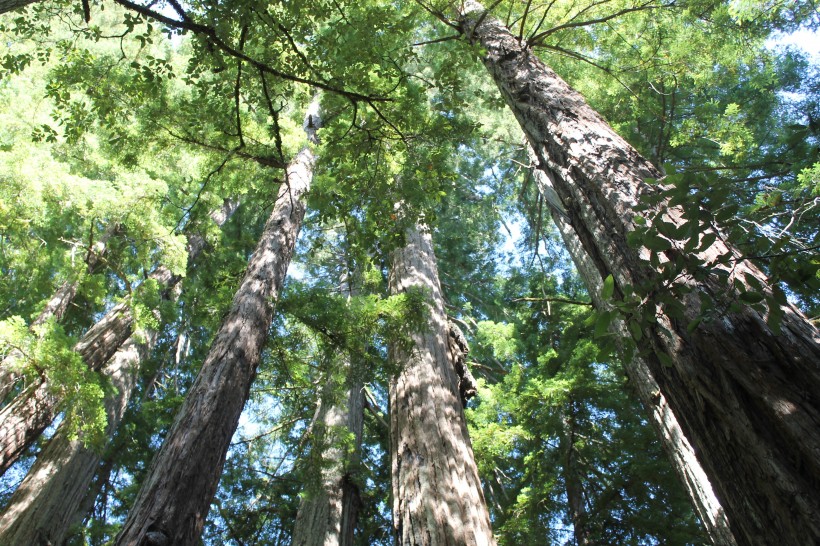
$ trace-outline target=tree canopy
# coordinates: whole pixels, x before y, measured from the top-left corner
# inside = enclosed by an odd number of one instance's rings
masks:
[[[276,200],[287,167],[306,146],[317,156],[304,224],[242,417],[232,440],[202,536],[204,544],[290,544],[300,502],[317,495],[333,449],[359,453],[345,475],[359,488],[356,544],[392,544],[388,383],[396,371],[387,347],[409,347],[409,332],[425,328],[425,291],[389,294],[390,255],[406,243],[408,229],[425,224],[432,234],[446,313],[470,343],[466,359],[479,388],[464,410],[494,533],[499,544],[702,544],[709,541],[625,372],[652,312],[597,308],[551,219],[562,210],[535,182],[534,163],[520,126],[480,62],[487,52],[468,38],[450,1],[322,0],[283,2],[229,1],[55,0],[0,7],[0,349],[4,408],[41,381],[57,404],[58,419],[0,479],[0,503],[6,504],[58,425],[101,458],[66,544],[108,544],[115,539],[227,313]],[[767,313],[768,326],[779,332],[780,304],[793,303],[816,325],[820,304],[820,66],[818,57],[777,41],[792,31],[816,31],[820,21],[815,3],[685,0],[497,1],[485,8],[561,76],[660,172],[658,196],[692,214],[683,227],[639,215],[655,205],[650,194],[637,208],[632,243],[649,248],[646,266],[657,272],[655,292],[632,294],[684,311],[676,283],[683,273],[657,258],[673,238],[704,249],[710,236],[724,238],[765,272],[768,281],[725,282],[740,295],[731,305],[706,302],[685,330],[747,306]],[[95,324],[120,303],[129,309],[137,341],[152,340],[120,424],[110,431],[104,400],[118,390],[106,374],[84,363],[76,348]],[[363,436],[317,433],[317,404],[340,403],[353,383],[364,395]],[[77,286],[66,313],[36,322],[61,285]],[[317,96],[322,110],[318,144],[305,137],[304,112]],[[619,341],[610,326],[621,315],[632,338]],[[611,276],[602,282],[605,301],[620,295]],[[689,266],[709,273],[716,263]]]

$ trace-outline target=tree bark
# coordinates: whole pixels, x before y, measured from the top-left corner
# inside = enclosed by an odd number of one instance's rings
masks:
[[[410,229],[407,233],[407,245],[394,253],[389,278],[391,293],[400,294],[412,289],[421,289],[429,292],[429,328],[425,331],[412,333],[412,348],[407,350],[395,344],[389,347],[390,360],[401,370],[391,380],[389,388],[394,531],[399,545],[495,545],[494,538],[466,426],[459,390],[459,379],[450,356],[449,332],[430,233],[423,229]]]
[[[309,487],[300,504],[294,528],[292,542],[293,546],[352,546],[360,501],[359,492],[352,469],[360,459],[363,425],[364,397],[363,384],[350,373],[350,364],[345,364],[349,376],[340,395],[338,387],[332,378],[328,380],[312,421],[313,450],[319,450],[321,461],[320,483],[314,492]],[[353,435],[353,445],[347,444],[346,437],[349,433]]]
[[[737,545],[724,509],[715,494],[713,488],[690,443],[684,434],[677,419],[645,361],[636,355],[630,361],[623,360],[624,370],[639,399],[668,459],[685,490],[712,543],[716,546],[733,546]],[[552,218],[579,273],[587,288],[594,306],[599,310],[608,310],[613,306],[602,297],[603,282],[595,265],[584,250],[576,234],[567,221],[567,215],[547,175],[542,171],[534,170],[533,174],[539,190],[549,204]],[[630,335],[623,321],[617,318],[609,328],[619,340]]]
[[[41,376],[40,381],[29,386],[0,411],[0,476],[7,470],[53,421],[62,398],[55,394],[46,377]],[[133,316],[128,301],[115,306],[85,333],[74,349],[92,371],[99,371],[132,334]],[[164,266],[160,266],[148,276],[169,290],[182,279]],[[238,206],[238,202],[226,199],[221,208],[211,213],[211,217],[220,227],[231,216]],[[191,235],[187,248],[189,260],[195,259],[205,246],[205,240],[199,235]]]
[[[683,279],[692,291],[683,298],[685,320],[673,319],[662,304],[653,305],[657,324],[645,327],[636,341],[648,367],[698,455],[728,515],[731,528],[739,544],[803,544],[820,542],[820,410],[817,398],[820,388],[820,333],[791,305],[782,306],[782,334],[774,334],[761,314],[749,308],[700,323],[691,333],[686,327],[700,315],[700,299],[711,298],[723,304],[737,296],[715,273],[703,280]],[[659,172],[620,137],[585,101],[492,16],[483,17],[484,7],[469,0],[460,7],[460,23],[465,36],[488,52],[482,60],[522,127],[540,162],[538,168],[547,173],[585,252],[590,256],[601,279],[613,275],[616,295],[628,292],[627,287],[650,284],[656,272],[646,264],[650,250],[630,247],[625,236],[634,229],[634,209],[644,195],[658,190],[645,180],[660,178]],[[727,255],[736,257],[734,264],[713,266],[739,282],[751,276],[766,287],[765,275],[720,237],[696,257],[710,264]],[[683,209],[662,202],[656,211],[662,211],[666,222],[683,224]],[[680,250],[664,252],[666,261],[687,256]],[[672,364],[664,367],[658,354],[669,355]]]
[[[61,398],[55,393],[45,377],[41,377],[40,381],[29,386],[0,411],[0,476],[4,473],[41,434],[51,423],[55,417]],[[131,334],[133,316],[127,304],[123,303],[114,307],[84,335],[74,348],[91,370],[99,371]]]
[[[590,546],[594,544],[587,525],[587,514],[581,472],[579,465],[577,449],[575,445],[576,437],[575,401],[569,400],[562,417],[563,435],[564,463],[563,474],[567,498],[569,518],[573,525],[573,532],[577,546]]]
[[[34,464],[0,515],[0,544],[63,544],[71,526],[83,521],[89,489],[102,459],[100,450],[85,446],[81,440],[71,440],[63,423],[38,455]],[[151,330],[144,330],[129,337],[101,369],[101,373],[109,379],[113,390],[104,400],[107,420],[106,437],[112,438],[123,417],[138,381],[141,365],[154,346],[158,333]],[[222,208],[212,213],[211,217],[220,228],[229,219],[238,206],[236,201],[225,200]],[[205,247],[205,239],[197,235],[189,237],[188,247],[189,262],[193,262]],[[169,285],[176,285],[179,278],[171,276],[168,270],[160,268],[160,273],[153,275],[159,280],[166,279]]]
[[[240,286],[195,380],[160,450],[154,460],[121,532],[116,539],[116,545],[163,546],[192,546],[198,543],[211,501],[216,490],[229,445],[250,390],[268,333],[273,314],[273,306],[280,292],[305,212],[305,194],[310,187],[315,159],[312,149],[306,146],[286,169],[285,181],[280,187],[274,207]],[[317,107],[314,102],[305,125],[313,142],[318,124]]]
[[[36,2],[41,0],[0,0],[0,14],[20,8]]]
[[[340,362],[344,373],[343,384],[338,384],[337,375],[329,374],[310,427],[313,443],[311,449],[313,461],[319,461],[320,474],[319,483],[307,486],[299,507],[292,537],[292,544],[298,546],[352,546],[361,502],[358,481],[356,477],[356,467],[361,458],[365,397],[361,371],[353,367],[349,355]],[[341,278],[340,292],[349,298],[357,293],[347,272]],[[348,440],[350,433],[353,437],[351,445]]]
[[[85,448],[81,440],[71,440],[67,437],[65,427],[61,426],[38,456],[34,465],[13,495],[0,518],[0,544],[62,544],[71,525],[82,520],[82,515],[76,511],[83,501],[100,463],[101,455],[92,448]],[[125,342],[103,369],[117,393],[105,399],[107,419],[106,435],[112,437],[125,412],[129,400],[138,380],[140,363],[145,359],[156,339],[156,332],[145,332],[143,340],[138,340],[133,336]]]

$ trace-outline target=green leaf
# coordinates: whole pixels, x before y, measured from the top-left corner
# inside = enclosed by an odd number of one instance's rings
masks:
[[[764,295],[759,292],[753,291],[748,291],[740,294],[739,299],[745,303],[749,304],[753,304],[758,303],[764,300]]]
[[[756,291],[763,292],[764,291],[764,287],[763,283],[759,280],[751,273],[745,273],[744,276],[746,281],[752,289]]]
[[[606,278],[603,285],[602,292],[602,297],[604,300],[608,300],[612,298],[614,291],[614,279],[611,273]]]
[[[779,285],[774,285],[772,288],[772,293],[774,301],[781,305],[787,305],[788,301],[785,293]]]
[[[663,352],[657,352],[656,355],[663,366],[668,367],[673,367],[674,361],[671,356]]]
[[[769,327],[776,336],[782,333],[782,323],[783,311],[777,303],[770,300],[769,303],[768,313],[766,317],[766,321]]]
[[[673,239],[679,239],[683,233],[683,229],[685,229],[686,224],[682,224],[681,228],[670,222],[665,221],[661,221],[656,223],[656,227],[660,233],[668,238]]]
[[[630,330],[635,341],[640,341],[643,336],[643,331],[639,322],[633,320],[628,322],[628,326]]]
[[[714,231],[704,234],[700,241],[698,248],[699,252],[709,248],[717,240],[717,235]]]
[[[604,311],[598,315],[595,326],[594,337],[599,338],[609,335],[609,327],[614,318],[616,313],[611,311]]]
[[[656,234],[648,233],[643,242],[646,247],[651,250],[655,252],[660,252],[671,249],[672,245],[670,241]]]

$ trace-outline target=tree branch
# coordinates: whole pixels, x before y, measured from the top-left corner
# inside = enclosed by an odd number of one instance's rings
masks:
[[[539,298],[529,297],[523,297],[519,298],[515,298],[508,300],[513,303],[522,302],[539,302],[562,303],[573,305],[588,306],[594,305],[590,302],[582,301],[564,298],[552,297]]]
[[[149,8],[128,0],[113,0],[118,4],[124,7],[172,28],[186,30],[202,36],[211,44],[230,56],[246,62],[259,70],[286,80],[311,86],[346,97],[355,101],[380,102],[388,102],[389,98],[372,96],[350,91],[334,86],[322,81],[317,81],[280,71],[237,50],[220,38],[213,27],[196,23],[185,17],[182,21],[171,18]]]
[[[664,5],[653,5],[654,0],[651,0],[646,3],[635,7],[621,9],[609,15],[595,19],[565,23],[554,27],[535,35],[528,39],[528,44],[532,46],[537,44],[550,35],[561,30],[586,26],[603,23],[629,13],[652,9],[656,9],[662,7],[669,7]],[[592,5],[596,5],[604,3],[609,0],[604,1]]]

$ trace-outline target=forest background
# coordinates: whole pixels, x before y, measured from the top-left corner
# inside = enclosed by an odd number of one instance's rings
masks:
[[[240,426],[233,439],[201,539],[206,543],[289,544],[301,502],[321,494],[321,476],[335,450],[360,453],[345,471],[358,488],[357,544],[392,544],[388,384],[396,369],[387,346],[404,343],[425,315],[414,295],[389,295],[390,255],[405,244],[407,229],[424,222],[432,233],[446,312],[469,341],[468,363],[478,385],[465,413],[493,529],[500,544],[700,544],[709,542],[623,370],[621,343],[610,330],[614,312],[595,308],[551,218],[559,206],[539,192],[523,133],[479,61],[484,52],[432,15],[444,8],[423,2],[202,2],[181,5],[120,2],[42,2],[0,17],[3,45],[0,78],[0,350],[13,377],[3,395],[4,408],[42,379],[56,404],[48,432],[30,441],[1,478],[3,506],[57,433],[99,455],[90,492],[76,503],[81,516],[69,529],[68,544],[107,544],[117,534],[235,295],[277,196],[285,168],[308,143],[302,119],[319,92],[322,122],[307,213]],[[493,2],[490,8],[662,172],[671,196],[686,206],[710,209],[712,224],[765,271],[773,285],[816,324],[820,302],[817,211],[820,200],[820,83],[817,58],[771,40],[774,35],[818,28],[820,16],[811,2]],[[77,343],[119,304],[127,307],[146,354],[119,426],[113,429],[103,401],[115,391],[110,379],[78,358]],[[317,433],[317,408],[338,396],[354,375],[364,392],[363,435]],[[59,320],[36,321],[57,291],[69,283],[76,292]],[[142,16],[134,6],[150,7],[165,17],[213,30],[212,36]],[[740,304],[764,305],[764,290],[744,287]],[[703,320],[719,320],[718,310],[706,310]],[[190,261],[192,240],[202,247]]]

